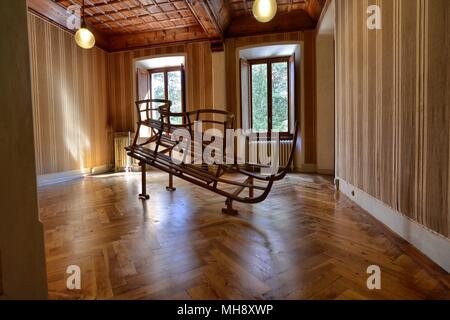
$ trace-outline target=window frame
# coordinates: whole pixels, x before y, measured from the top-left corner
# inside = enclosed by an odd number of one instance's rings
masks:
[[[258,133],[263,135],[267,134],[270,138],[272,132],[273,116],[273,98],[272,93],[273,89],[272,72],[272,64],[282,62],[287,64],[287,78],[288,100],[288,132],[279,132],[280,138],[285,139],[292,139],[293,135],[291,125],[291,100],[292,96],[291,88],[290,84],[291,80],[290,64],[292,60],[292,56],[283,56],[285,57],[280,57],[256,59],[248,60],[247,61],[249,67],[248,92],[249,119],[250,127],[253,128],[253,99],[252,94],[253,76],[252,67],[255,65],[267,64],[267,86],[268,92],[267,97],[268,101],[268,132]],[[242,82],[241,85],[242,88]]]
[[[150,99],[153,99],[152,80],[152,74],[163,73],[164,75],[164,92],[165,100],[168,100],[169,95],[168,88],[168,73],[173,72],[179,71],[181,74],[181,112],[186,114],[186,109],[185,86],[185,69],[183,65],[178,66],[166,67],[161,68],[147,69],[149,76],[149,87]],[[183,116],[183,123],[184,125],[185,120]]]

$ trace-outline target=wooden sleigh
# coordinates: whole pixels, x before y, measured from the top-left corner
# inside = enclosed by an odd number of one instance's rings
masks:
[[[132,145],[126,148],[128,155],[138,161],[141,168],[142,191],[139,197],[145,200],[149,199],[146,189],[146,169],[147,165],[161,170],[169,174],[169,184],[166,189],[170,191],[175,191],[173,184],[173,175],[184,180],[220,195],[226,197],[226,208],[222,209],[224,214],[236,215],[237,211],[233,207],[233,201],[252,204],[264,201],[270,192],[274,183],[284,178],[292,165],[297,137],[297,125],[295,126],[294,139],[287,164],[272,175],[264,175],[258,174],[253,170],[268,167],[249,163],[241,164],[235,159],[234,164],[217,164],[209,166],[204,163],[200,165],[192,162],[177,164],[172,159],[172,151],[181,141],[172,141],[172,136],[176,129],[186,129],[192,136],[195,121],[202,121],[203,125],[218,128],[223,132],[234,127],[234,115],[225,111],[205,109],[190,112],[176,113],[171,112],[171,101],[166,100],[150,99],[136,102],[138,114],[137,130]],[[139,144],[139,135],[141,128],[151,129],[151,137]],[[202,152],[207,145],[202,145]],[[196,154],[191,154],[193,160]],[[237,177],[241,180],[233,179]]]

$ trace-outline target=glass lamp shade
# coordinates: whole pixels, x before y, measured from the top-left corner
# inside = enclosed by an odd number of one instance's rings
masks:
[[[94,47],[95,43],[95,37],[91,31],[84,27],[82,27],[76,32],[75,36],[75,40],[78,46],[79,46],[84,49],[90,49]]]
[[[257,0],[254,2],[253,9],[253,14],[257,21],[264,23],[271,21],[275,16],[277,12],[277,5],[276,0]]]

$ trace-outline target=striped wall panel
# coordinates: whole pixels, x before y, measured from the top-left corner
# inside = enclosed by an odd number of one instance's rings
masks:
[[[337,4],[336,39],[336,81],[337,171],[338,176],[387,204],[408,217],[445,236],[450,236],[450,207],[448,202],[450,191],[450,89],[450,0],[338,0]],[[373,4],[379,5],[382,10],[383,30],[370,30],[366,27],[367,7]]]
[[[136,75],[133,64],[134,59],[163,55],[179,54],[186,56],[186,87],[187,110],[195,110],[201,108],[212,107],[213,103],[212,57],[209,42],[194,42],[192,43],[155,47],[146,49],[113,53],[109,54],[108,60],[109,70],[108,74],[109,78],[109,94],[112,126],[115,132],[120,132],[134,130],[135,118],[135,108],[134,103],[135,99],[134,78]]]
[[[112,145],[110,128],[108,124],[107,65],[107,54],[102,50],[95,48],[91,50],[83,50],[77,47],[71,34],[30,13],[28,14],[31,58],[34,123],[37,171],[38,175],[77,170],[110,164],[112,159]]]

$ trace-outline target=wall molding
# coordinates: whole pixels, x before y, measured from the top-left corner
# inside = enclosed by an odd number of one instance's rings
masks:
[[[359,206],[402,238],[414,246],[420,251],[448,272],[450,272],[450,240],[407,217],[400,212],[390,207],[381,201],[352,185],[341,178],[337,178],[339,181],[339,191],[345,195]]]
[[[315,164],[302,164],[300,167],[296,166],[294,168],[294,172],[297,173],[317,173],[317,165]]]
[[[112,164],[104,164],[106,165],[97,166],[92,168],[91,170],[91,174],[94,175],[102,174],[107,173],[112,171],[114,167]]]
[[[89,175],[93,175],[106,173],[111,171],[113,167],[112,165],[103,165],[92,168],[88,168],[77,170],[56,173],[41,175],[37,176],[37,183],[38,187],[41,187],[70,181],[82,178]]]
[[[333,169],[317,169],[317,173],[323,175],[334,176],[335,174],[335,170]]]

